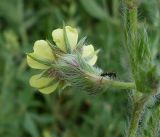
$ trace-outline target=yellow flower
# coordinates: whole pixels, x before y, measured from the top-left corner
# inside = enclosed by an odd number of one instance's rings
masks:
[[[87,62],[91,65],[94,65],[95,64],[97,60],[97,56],[94,50],[94,49],[93,45],[86,45],[82,47],[82,55],[86,60],[87,58]],[[55,30],[52,33],[53,40],[56,44],[62,51],[66,52],[66,47],[64,37],[64,30],[59,28]],[[78,39],[78,33],[77,29],[73,28],[69,26],[66,26],[65,28],[67,36],[68,41],[71,47],[71,51],[74,51],[72,50],[76,49],[76,47]]]
[[[34,43],[33,52],[28,54],[27,57],[27,62],[30,67],[35,69],[39,69],[45,71],[46,71],[46,75],[41,74],[37,74],[35,75],[30,78],[30,85],[35,88],[36,88],[41,92],[45,94],[48,94],[56,90],[60,83],[62,81],[53,74],[49,74],[50,69],[53,69],[52,66],[56,61],[56,57],[55,52],[45,40],[39,40]],[[64,30],[59,28],[59,29],[54,30],[52,33],[53,40],[58,48],[64,52],[65,53],[67,53],[64,31]],[[71,54],[74,54],[73,51],[76,50],[78,38],[78,33],[77,29],[73,28],[69,26],[66,26],[65,29],[67,37],[68,42],[70,46],[71,52]],[[96,63],[97,57],[95,50],[94,52],[94,47],[91,45],[84,45],[82,48],[82,57],[86,60],[88,64],[93,65]]]
[[[46,65],[44,65],[44,64],[37,61],[34,58],[41,60],[52,62],[56,61],[55,60],[55,58],[53,52],[46,41],[42,40],[39,40],[35,42],[34,47],[33,46],[34,51],[33,53],[29,53],[27,56],[27,62],[30,67],[35,69],[39,69],[43,70],[48,69],[52,66]],[[48,94],[56,90],[56,89],[58,85],[58,81],[54,82],[55,78],[53,77],[45,77],[40,74],[32,76],[30,80],[30,84],[31,86],[36,88],[40,90],[39,91],[45,94]]]
[[[52,32],[52,34],[53,40],[56,44],[62,51],[66,52],[66,47],[64,37],[64,30],[59,28],[55,30]],[[71,47],[71,50],[73,50],[77,47],[76,46],[78,39],[78,33],[77,29],[73,28],[69,26],[67,26],[65,27],[68,40],[69,43]]]
[[[88,46],[84,45],[82,51],[82,57],[86,59],[89,65],[90,64],[92,66],[96,63],[97,59],[97,56],[95,50],[94,52],[94,48],[93,45],[86,45]]]

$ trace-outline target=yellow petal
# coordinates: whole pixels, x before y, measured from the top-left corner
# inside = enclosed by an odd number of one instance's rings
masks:
[[[50,66],[45,65],[38,62],[33,59],[27,55],[27,62],[30,67],[36,69],[48,69]]]
[[[57,29],[53,31],[52,34],[53,40],[59,48],[65,52],[66,52],[66,47],[64,39],[63,29]],[[69,26],[67,26],[65,27],[68,40],[69,43],[71,47],[71,50],[74,50],[76,46],[78,38],[78,33],[77,29],[73,28]]]
[[[56,44],[62,51],[66,52],[66,48],[63,35],[63,29],[57,29],[53,31],[52,34],[53,40]]]
[[[82,51],[82,56],[84,57],[88,57],[94,53],[94,49],[93,45],[86,45],[88,46],[84,45]]]
[[[72,50],[75,49],[75,48],[77,44],[78,37],[78,33],[77,29],[73,28],[69,26],[66,26],[66,30],[68,41],[69,39],[69,43],[70,45]]]
[[[83,57],[87,60],[88,64],[92,65],[92,66],[96,63],[97,59],[97,56],[94,50],[94,49],[93,45],[84,45],[83,48],[82,53],[82,57]],[[92,58],[92,56],[93,56],[93,57]]]
[[[50,93],[55,91],[59,84],[59,82],[58,82],[54,84],[45,88],[41,89],[39,89],[40,92],[44,94],[50,94]]]
[[[34,45],[33,49],[34,51],[35,52],[29,54],[41,60],[45,60],[53,62],[55,59],[55,57],[54,57],[52,49],[49,47],[48,43],[44,40],[39,40],[35,42]],[[50,67],[48,66],[43,64],[35,60],[28,56],[27,57],[27,62],[30,67],[37,69],[47,69]]]
[[[44,40],[40,40],[36,41],[33,48],[34,50],[34,54],[40,58],[49,60],[50,61],[54,61],[55,60],[52,49],[49,47],[48,43]]]
[[[49,84],[54,78],[42,77],[41,78],[41,74],[36,74],[38,75],[33,75],[30,79],[30,84],[32,87],[39,88],[43,87]]]
[[[96,63],[97,59],[97,55],[94,55],[91,59],[87,61],[89,65],[90,64],[92,66]]]
[[[39,89],[39,91],[45,94],[48,94],[56,90],[57,86],[58,86],[59,82],[53,83],[52,85],[48,85],[55,79],[53,78],[51,78],[41,77],[41,74],[39,74],[32,76],[30,79],[30,85],[35,88]]]

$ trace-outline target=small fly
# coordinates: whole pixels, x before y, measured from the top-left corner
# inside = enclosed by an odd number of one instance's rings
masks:
[[[107,76],[112,79],[115,79],[117,76],[115,72],[104,72],[103,74],[102,72],[100,76],[104,77],[108,77]]]

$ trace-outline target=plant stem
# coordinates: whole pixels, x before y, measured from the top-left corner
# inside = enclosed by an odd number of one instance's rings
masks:
[[[133,47],[137,41],[137,14],[138,4],[138,0],[125,0],[125,3],[127,7],[127,31],[129,35],[128,34],[128,39],[130,39],[130,45]],[[145,102],[146,102],[146,96],[142,95],[139,96],[137,90],[135,90],[135,94],[133,96],[133,106],[132,115],[129,128],[128,131],[128,137],[136,137],[136,135],[138,128],[139,121],[141,117],[141,115],[143,111]],[[131,52],[131,56],[135,56],[135,53],[132,49]],[[134,70],[134,66],[132,66],[132,73],[134,73],[133,70]],[[137,97],[138,95],[140,99],[135,98]]]
[[[130,123],[130,126],[128,132],[128,137],[136,137],[136,135],[138,127],[139,121],[141,117],[142,112],[144,108],[144,104],[145,104],[147,98],[143,96],[142,95],[141,99],[136,102],[134,102],[133,110],[132,111],[132,115]]]
[[[135,89],[135,83],[129,82],[125,82],[117,81],[113,80],[103,79],[102,83],[108,88],[111,87],[109,88],[123,89]]]
[[[128,12],[127,14],[128,26],[129,24],[128,28],[130,32],[132,38],[137,32],[137,10],[138,4],[137,0],[125,0],[125,1],[127,8],[127,12]]]
[[[122,81],[111,80],[107,78],[100,76],[89,73],[86,73],[87,77],[92,81],[96,83],[99,82],[97,83],[103,84],[101,85],[107,88],[111,88],[122,89],[135,89],[136,87],[135,88],[135,83],[133,82],[120,82]]]

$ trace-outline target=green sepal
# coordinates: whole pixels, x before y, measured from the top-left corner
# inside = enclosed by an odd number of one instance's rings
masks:
[[[86,36],[82,38],[81,38],[78,43],[76,47],[76,50],[81,51],[82,47],[83,47],[85,42],[87,38]]]
[[[65,23],[63,23],[63,35],[66,48],[68,54],[69,53],[70,55],[71,51],[71,47],[68,39],[67,33],[65,27]]]
[[[60,81],[58,89],[59,96],[61,96],[63,92],[64,92],[67,87],[72,86],[70,84],[65,82],[66,81]]]
[[[64,54],[65,52],[60,49],[55,45],[53,44],[48,40],[46,40],[51,49],[54,51],[54,55],[60,54]]]
[[[81,55],[78,51],[76,54],[77,56],[78,64],[79,64],[81,69],[84,70],[88,72],[95,73],[94,67],[93,67],[86,62],[84,58],[83,59]]]
[[[44,70],[43,70],[40,75],[41,75],[40,78],[43,77],[48,77],[49,76],[48,72],[50,69],[51,68]]]

